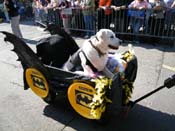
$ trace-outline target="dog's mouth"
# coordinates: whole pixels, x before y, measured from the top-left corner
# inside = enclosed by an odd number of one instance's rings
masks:
[[[118,49],[119,47],[118,46],[108,45],[109,48],[114,49]]]

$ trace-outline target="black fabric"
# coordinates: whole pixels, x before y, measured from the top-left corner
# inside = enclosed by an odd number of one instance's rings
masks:
[[[133,82],[135,81],[137,75],[138,65],[137,59],[136,56],[132,56],[134,57],[128,62],[127,63],[127,67],[125,71],[125,77],[128,81]]]
[[[122,84],[120,76],[120,73],[116,73],[114,77],[112,79],[112,83],[111,88],[108,90],[107,95],[107,99],[108,97],[111,101],[112,99],[112,103],[108,105],[107,112],[117,114],[115,115],[119,114],[120,110],[121,112],[122,106],[122,92],[123,94],[122,88]]]
[[[6,0],[9,2],[5,4],[9,15],[9,17],[14,17],[20,15],[18,13],[18,9],[16,4],[11,0]]]
[[[57,35],[53,35],[46,38],[41,39],[37,44],[36,48],[37,50],[37,56],[40,57],[41,61],[45,64],[47,65],[51,65],[55,67],[61,68],[66,61],[68,60],[69,56],[73,54],[77,49],[74,49],[74,45],[72,44],[71,46],[69,42],[67,42],[66,38],[65,38],[61,36],[56,34]]]
[[[98,29],[99,30],[104,28],[109,29],[110,28],[110,24],[112,19],[112,15],[111,14],[107,15],[105,15],[105,13],[103,9],[102,8],[98,8],[97,11],[98,12],[97,15]]]
[[[132,0],[112,0],[112,5],[119,6],[126,5],[126,6],[132,2]]]
[[[83,67],[81,65],[81,60],[79,56],[79,53],[82,52],[86,58],[86,65],[90,66],[90,68],[91,68],[93,72],[97,72],[97,70],[88,59],[83,51],[81,49],[79,50],[71,57],[70,61],[73,65],[72,69],[69,70],[72,71],[79,71],[77,70],[83,71]]]
[[[73,38],[62,29],[58,26],[54,24],[50,24],[46,27],[45,31],[49,31],[51,35],[52,36],[50,36],[46,38],[41,39],[37,44],[36,49],[37,47],[37,53],[38,57],[40,57],[43,63],[47,65],[51,65],[55,67],[61,68],[66,61],[68,60],[69,56],[74,54],[79,48],[79,47]]]

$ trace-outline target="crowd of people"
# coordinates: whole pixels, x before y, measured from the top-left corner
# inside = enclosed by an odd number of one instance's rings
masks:
[[[67,33],[71,33],[70,29],[73,28],[82,29],[86,30],[85,36],[83,37],[88,38],[95,33],[94,28],[95,30],[97,26],[97,30],[104,28],[110,28],[110,24],[113,22],[115,26],[118,26],[116,22],[118,18],[113,18],[117,16],[113,14],[117,12],[124,12],[125,16],[120,16],[121,20],[124,19],[129,18],[129,22],[123,24],[127,25],[127,30],[131,30],[135,33],[142,31],[149,28],[154,34],[157,32],[162,32],[162,30],[175,30],[175,0],[116,0],[32,0],[34,1],[26,0],[11,0],[16,1],[18,8],[18,12],[21,16],[25,16],[34,17],[35,21],[46,22],[50,21],[56,23],[56,22],[61,23]],[[5,5],[3,10],[6,21],[10,21],[6,8]],[[151,25],[149,24],[151,20]],[[153,28],[149,26],[155,27]]]

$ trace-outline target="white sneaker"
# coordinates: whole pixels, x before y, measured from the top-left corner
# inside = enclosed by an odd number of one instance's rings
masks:
[[[128,30],[131,30],[131,26],[128,26]]]
[[[139,28],[139,31],[143,31],[144,29],[143,25],[142,27]]]

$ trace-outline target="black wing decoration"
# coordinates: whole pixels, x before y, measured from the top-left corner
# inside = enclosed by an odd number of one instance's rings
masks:
[[[24,89],[28,89],[29,88],[26,82],[25,75],[25,70],[28,68],[35,68],[37,69],[44,74],[44,75],[48,81],[49,83],[49,81],[51,77],[50,78],[50,74],[47,69],[48,68],[45,68],[43,64],[38,58],[31,48],[22,40],[18,37],[13,34],[10,33],[5,31],[1,31],[5,36],[4,41],[9,42],[12,44],[13,44],[14,47],[12,51],[13,51],[17,54],[18,58],[18,61],[20,61],[24,70],[23,75]]]
[[[31,48],[22,40],[16,36],[8,32],[2,31],[1,31],[5,36],[4,41],[9,42],[12,44],[13,44],[14,47],[12,51],[14,51],[18,56],[19,57],[18,60],[22,62],[21,63],[24,69],[31,67],[36,68],[43,72],[43,73],[47,73],[47,71],[43,64],[42,63],[38,58]]]
[[[28,45],[22,40],[16,36],[10,33],[5,31],[1,31],[5,36],[4,41],[9,42],[12,44],[13,44],[14,47],[12,51],[14,51],[18,56],[19,57],[18,60],[21,61],[22,67],[23,65],[24,72],[25,74],[25,69],[30,68],[35,68],[41,72],[42,72],[44,76],[45,76],[47,80],[50,85],[50,87],[59,86],[60,83],[64,85],[70,84],[75,80],[90,80],[90,78],[89,77],[81,76],[72,72],[67,72],[61,69],[49,66],[43,64],[38,57]],[[24,89],[28,89],[28,85],[26,84],[25,77],[24,79]],[[24,77],[24,75],[22,76]]]

